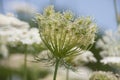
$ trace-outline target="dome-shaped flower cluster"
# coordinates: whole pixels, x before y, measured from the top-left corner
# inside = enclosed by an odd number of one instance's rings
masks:
[[[90,47],[90,45],[94,43],[95,34],[97,29],[96,28],[96,24],[93,22],[92,21],[90,17],[83,17],[75,18],[75,17],[70,11],[62,12],[64,13],[56,12],[55,11],[53,6],[50,6],[46,8],[45,9],[43,13],[44,14],[38,14],[36,17],[37,22],[39,26],[39,28],[40,36],[45,45],[50,51],[54,57],[58,59],[62,59],[66,57],[76,55],[80,53],[81,51],[86,50]]]

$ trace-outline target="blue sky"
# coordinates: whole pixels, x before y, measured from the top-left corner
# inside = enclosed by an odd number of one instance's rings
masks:
[[[115,12],[114,7],[113,0],[53,0],[54,2],[55,7],[58,8],[58,9],[63,11],[67,9],[68,10],[72,10],[76,15],[85,16],[91,16],[95,19],[95,23],[96,21],[99,27],[100,25],[100,29],[111,29],[115,30],[117,26],[116,21]],[[10,12],[11,11],[10,9],[10,5],[11,7],[13,2],[16,3],[14,2],[18,3],[19,1],[19,5],[21,2],[26,2],[30,4],[31,5],[37,6],[35,7],[39,10],[37,11],[42,11],[44,7],[48,6],[50,4],[50,0],[3,0],[4,13]],[[119,3],[116,4],[119,5],[120,1],[120,0],[117,0]],[[118,6],[118,11],[119,9],[120,11],[120,6]]]
[[[69,0],[57,0],[58,2],[57,1],[56,6],[61,7],[66,7],[75,12],[76,12],[77,15],[87,16],[91,16],[95,18],[95,20],[102,29],[103,27],[106,28],[116,29],[117,24],[116,23],[115,11],[114,10],[113,0],[74,0],[76,1],[72,0],[71,1]]]

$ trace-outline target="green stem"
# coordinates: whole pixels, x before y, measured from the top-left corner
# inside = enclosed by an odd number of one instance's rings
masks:
[[[116,20],[117,24],[117,28],[118,26],[118,16],[117,5],[116,0],[114,0],[114,7]]]
[[[67,67],[66,74],[66,80],[69,80],[69,69]]]
[[[11,71],[8,77],[8,80],[12,80],[12,76]]]
[[[56,59],[56,63],[55,68],[53,80],[56,80],[57,74],[59,63],[60,60],[58,59]]]
[[[24,60],[24,80],[27,80],[27,52],[26,53],[25,51]],[[25,44],[26,52],[27,50],[27,44],[26,46]]]

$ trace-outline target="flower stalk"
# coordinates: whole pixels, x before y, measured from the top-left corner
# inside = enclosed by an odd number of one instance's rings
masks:
[[[58,59],[56,59],[56,63],[55,68],[53,80],[56,80],[57,74],[58,69],[60,60]]]
[[[70,11],[62,12],[64,13],[56,12],[55,11],[53,6],[50,6],[46,8],[45,9],[43,13],[44,14],[37,14],[36,19],[37,22],[39,27],[39,31],[41,39],[49,51],[52,56],[53,62],[56,62],[55,69],[53,80],[56,80],[56,78],[58,67],[59,64],[63,64],[66,68],[68,65],[66,59],[67,58],[78,55],[89,49],[90,45],[92,45],[94,42],[95,34],[97,29],[96,28],[96,24],[93,22],[92,21],[90,17],[83,17],[75,18],[75,17]]]
[[[24,56],[24,79],[22,80],[27,80],[27,51],[26,53],[27,49],[27,45],[25,45],[26,50]]]

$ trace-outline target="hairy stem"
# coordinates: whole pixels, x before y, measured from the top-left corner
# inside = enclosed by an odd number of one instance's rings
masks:
[[[57,74],[59,63],[60,60],[58,59],[56,59],[56,63],[55,68],[53,80],[56,80]]]

